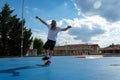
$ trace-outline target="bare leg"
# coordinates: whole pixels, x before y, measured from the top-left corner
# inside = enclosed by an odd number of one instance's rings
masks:
[[[50,65],[51,62],[50,59],[51,54],[50,56],[51,52],[52,51],[48,50],[43,51],[45,52],[45,55],[42,59],[44,63],[45,67],[46,65]]]
[[[51,57],[53,54],[53,50],[49,50],[49,56]]]
[[[44,55],[46,56],[50,55],[48,53],[48,50],[44,50]]]

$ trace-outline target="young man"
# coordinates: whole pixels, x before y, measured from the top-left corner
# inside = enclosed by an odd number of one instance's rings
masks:
[[[52,55],[54,47],[55,47],[56,41],[57,36],[58,32],[63,31],[65,31],[69,29],[70,28],[72,27],[70,26],[65,27],[67,28],[63,28],[57,27],[57,22],[54,20],[51,21],[51,24],[47,24],[44,20],[37,16],[36,15],[36,19],[40,20],[41,22],[47,26],[49,30],[48,33],[47,40],[43,47],[45,52],[45,58],[44,56],[42,60],[45,62],[45,66],[46,65],[51,63],[50,60],[49,60]]]

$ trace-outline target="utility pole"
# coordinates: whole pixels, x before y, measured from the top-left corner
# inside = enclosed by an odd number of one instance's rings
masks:
[[[21,57],[23,57],[23,29],[24,25],[23,22],[24,10],[24,0],[22,0],[22,22],[21,35]]]

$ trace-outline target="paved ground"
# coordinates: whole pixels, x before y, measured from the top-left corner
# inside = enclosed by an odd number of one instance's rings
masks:
[[[61,57],[52,57],[52,62],[51,66],[47,67],[45,67],[39,66],[43,63],[42,62],[40,57],[35,57],[11,58],[0,58],[0,80],[120,80],[120,58],[118,57],[112,57],[94,58],[76,58],[73,56],[63,56]]]

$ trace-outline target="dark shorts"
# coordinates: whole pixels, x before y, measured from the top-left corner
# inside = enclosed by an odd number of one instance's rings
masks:
[[[42,60],[49,60],[50,58],[45,56],[45,57],[42,58]]]
[[[57,41],[50,40],[48,39],[46,43],[45,43],[43,47],[45,50],[49,50],[47,49],[52,50],[53,50],[55,46],[56,42]]]

